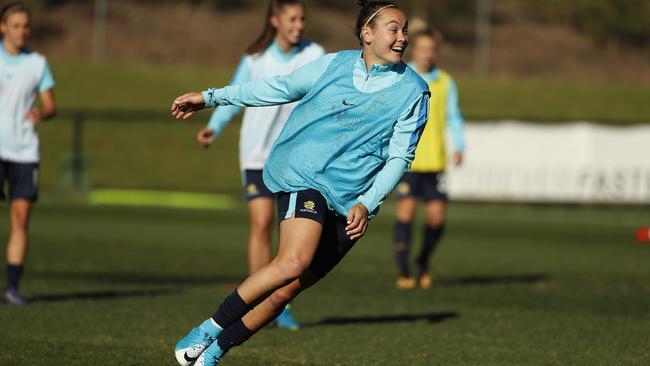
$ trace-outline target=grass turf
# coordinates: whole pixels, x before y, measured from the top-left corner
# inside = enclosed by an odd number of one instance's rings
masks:
[[[503,76],[479,77],[468,75],[456,75],[463,114],[470,120],[503,119],[517,119],[537,121],[566,121],[585,120],[618,124],[650,122],[650,105],[646,102],[650,96],[650,85],[642,84],[619,82],[559,80],[536,78],[515,78]],[[64,109],[91,110],[137,110],[166,111],[174,98],[184,92],[202,90],[227,84],[233,71],[233,66],[217,66],[213,67],[189,65],[166,66],[154,65],[101,64],[85,62],[53,61],[53,68],[57,81],[57,94],[61,105]]]
[[[650,326],[650,288],[648,284],[650,246],[634,246],[634,228],[647,223],[650,212],[646,207],[586,207],[456,204],[451,207],[448,231],[435,260],[437,282],[432,290],[400,291],[393,289],[394,269],[390,246],[393,207],[390,201],[364,238],[332,275],[300,296],[294,303],[295,316],[306,326],[297,333],[268,328],[228,355],[223,365],[644,365],[650,361],[647,337]],[[0,364],[23,365],[81,364],[114,365],[173,365],[172,350],[178,338],[209,315],[245,274],[246,212],[241,207],[230,211],[206,211],[142,208],[94,207],[51,201],[38,206],[32,225],[32,246],[23,288],[33,303],[25,307],[0,306],[1,341]],[[5,205],[0,215],[0,237],[6,237],[8,219]]]

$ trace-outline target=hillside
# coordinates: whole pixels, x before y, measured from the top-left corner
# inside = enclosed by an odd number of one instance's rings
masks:
[[[139,63],[231,65],[237,62],[246,46],[261,31],[264,9],[259,8],[243,11],[218,12],[214,8],[199,5],[138,3],[118,0],[109,2],[107,33],[107,62]],[[568,26],[557,24],[541,24],[526,20],[498,6],[494,9],[497,20],[492,28],[491,73],[498,75],[540,77],[556,79],[602,81],[613,80],[640,83],[650,83],[650,50],[630,49],[598,45]],[[55,59],[77,60],[92,57],[93,35],[91,2],[83,3],[72,2],[35,13],[34,48]],[[357,46],[353,33],[354,15],[313,7],[308,12],[307,36],[323,45],[330,51]],[[445,43],[442,65],[457,73],[471,73],[473,68],[473,45],[470,39]]]

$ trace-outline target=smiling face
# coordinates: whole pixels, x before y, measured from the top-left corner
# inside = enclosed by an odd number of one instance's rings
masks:
[[[399,63],[408,45],[408,22],[406,16],[401,10],[394,8],[388,8],[383,10],[378,14],[373,26],[367,26],[363,29],[361,34],[364,46],[364,55],[371,64],[378,64],[383,65]]]
[[[303,5],[299,4],[289,4],[284,6],[283,5],[281,12],[271,18],[271,24],[277,30],[276,39],[280,44],[297,45],[302,38],[304,32],[305,20],[305,10]]]
[[[26,46],[31,30],[29,16],[27,12],[15,12],[7,16],[5,20],[0,23],[0,30],[3,35],[3,43],[6,43],[5,48],[8,47],[13,50],[18,50]]]

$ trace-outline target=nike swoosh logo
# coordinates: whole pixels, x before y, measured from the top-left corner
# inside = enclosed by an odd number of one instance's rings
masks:
[[[354,104],[344,99],[342,102],[344,104],[342,105],[351,106]]]
[[[184,357],[186,361],[191,362],[192,362],[198,359],[198,355],[197,357],[189,357],[187,353],[188,352],[185,352]]]

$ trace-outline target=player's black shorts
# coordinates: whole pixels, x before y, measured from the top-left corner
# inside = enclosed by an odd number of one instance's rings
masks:
[[[346,233],[346,218],[339,215],[329,208],[325,198],[316,190],[309,189],[293,193],[281,192],[277,195],[279,217],[280,221],[294,217],[311,219],[323,225],[323,229],[317,250],[308,270],[317,277],[322,278],[334,268],[354,245],[357,240],[351,240]]]
[[[249,201],[256,198],[263,197],[274,198],[275,196],[268,188],[264,183],[262,176],[262,170],[245,170],[243,178],[244,182],[244,191],[245,199]]]
[[[5,180],[8,184],[8,196],[10,201],[16,199],[26,199],[33,202],[37,201],[38,195],[38,185],[39,163],[18,163],[2,160],[0,160],[0,200],[5,200]]]
[[[443,172],[424,173],[408,172],[402,179],[395,191],[396,198],[413,197],[418,198],[426,202],[435,200],[448,201],[445,176]]]

